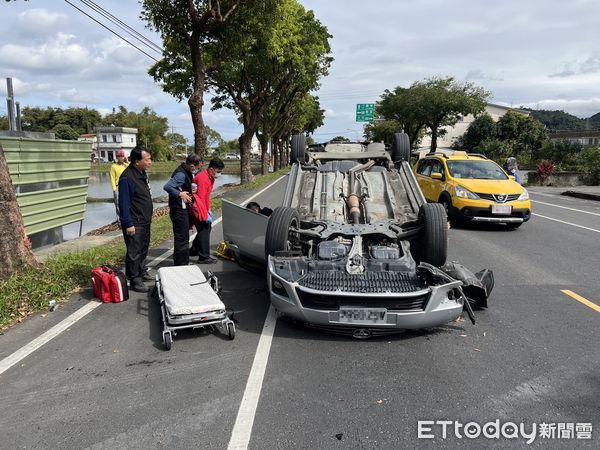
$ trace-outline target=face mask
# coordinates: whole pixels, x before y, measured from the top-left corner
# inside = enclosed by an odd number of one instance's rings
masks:
[[[221,173],[219,172],[215,172],[215,178],[217,178],[221,176]]]

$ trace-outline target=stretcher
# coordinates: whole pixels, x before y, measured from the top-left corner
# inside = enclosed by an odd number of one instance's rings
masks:
[[[163,267],[158,269],[156,277],[156,290],[160,306],[163,329],[162,334],[163,342],[167,351],[171,349],[173,338],[180,329],[192,329],[216,326],[233,341],[235,334],[235,324],[227,314],[225,306],[218,295],[219,286],[217,277],[208,271],[206,276],[195,264],[187,266]]]

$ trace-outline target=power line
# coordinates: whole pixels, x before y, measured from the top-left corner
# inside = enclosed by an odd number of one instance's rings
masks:
[[[107,30],[114,34],[121,39],[126,42],[133,47],[156,62],[160,61],[158,60],[144,51],[128,40],[99,21],[76,6],[68,0],[63,0],[67,3],[88,17],[100,25]]]
[[[130,35],[141,43],[158,53],[162,54],[163,50],[162,48],[118,18],[91,0],[80,0],[82,3],[95,11]]]

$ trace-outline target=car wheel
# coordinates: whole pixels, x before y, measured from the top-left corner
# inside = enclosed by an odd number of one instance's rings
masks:
[[[438,267],[443,265],[446,261],[447,255],[447,218],[444,206],[438,203],[428,203],[422,205],[419,211],[419,222],[423,227],[422,244],[420,248],[420,260]]]
[[[394,162],[408,161],[410,160],[411,152],[410,141],[408,135],[405,133],[395,133],[394,136],[391,153],[391,157]]]
[[[448,220],[452,226],[460,224],[460,221],[458,217],[453,213],[452,208],[452,202],[451,200],[448,196],[444,195],[440,198],[439,202],[444,208]]]
[[[282,206],[275,208],[268,221],[265,237],[265,248],[266,256],[273,255],[279,251],[287,251],[291,249],[296,240],[295,237],[290,235],[290,227],[300,228],[300,221],[297,209]]]
[[[301,162],[305,162],[306,152],[306,137],[302,133],[297,135],[292,135],[291,140],[291,162],[292,164],[298,161]]]

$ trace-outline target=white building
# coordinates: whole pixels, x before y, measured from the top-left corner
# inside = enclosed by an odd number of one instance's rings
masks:
[[[448,148],[452,146],[457,139],[465,134],[469,126],[476,118],[470,114],[468,116],[462,117],[453,127],[443,127],[446,131],[445,136],[438,136],[437,141],[437,146]],[[496,122],[509,111],[513,111],[521,113],[525,115],[530,115],[530,112],[505,106],[488,103],[484,112],[491,116],[492,119]],[[420,147],[431,147],[431,136],[428,135],[423,137],[419,146]]]
[[[122,149],[124,150],[128,158],[132,149],[137,145],[137,128],[130,128],[110,126],[108,127],[97,127],[95,128],[97,139],[97,156],[104,159],[106,161],[113,161],[116,159],[115,154],[117,150]]]

